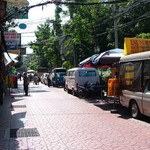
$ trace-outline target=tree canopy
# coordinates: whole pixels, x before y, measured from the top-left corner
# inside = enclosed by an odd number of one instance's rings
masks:
[[[117,30],[118,36],[118,48],[123,48],[124,40],[125,37],[135,37],[150,38],[149,28],[150,20],[149,18],[150,2],[145,0],[141,1],[129,0],[118,3],[108,4],[86,5],[67,5],[68,10],[64,9],[63,5],[57,5],[55,12],[55,20],[48,20],[44,23],[38,26],[38,31],[34,33],[36,37],[36,41],[31,43],[31,47],[34,51],[35,58],[37,62],[33,69],[40,67],[46,67],[50,69],[50,70],[55,67],[61,67],[70,68],[74,66],[78,66],[79,62],[91,56],[96,53],[100,53],[105,51],[109,49],[115,48],[115,30]],[[66,0],[66,2],[99,2],[99,0]],[[64,17],[70,18],[67,21],[63,20]],[[114,28],[114,20],[117,25],[117,28]],[[105,0],[101,0],[102,3]]]

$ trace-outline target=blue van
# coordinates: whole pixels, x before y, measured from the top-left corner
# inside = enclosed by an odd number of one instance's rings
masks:
[[[54,68],[51,73],[50,75],[51,85],[55,87],[62,86],[64,86],[64,76],[66,76],[67,70],[63,68]]]

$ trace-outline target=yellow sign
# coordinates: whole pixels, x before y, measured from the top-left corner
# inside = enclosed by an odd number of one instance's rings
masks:
[[[124,43],[124,55],[126,55],[136,53],[147,51],[150,51],[150,39],[146,39],[136,38],[125,38]]]
[[[20,50],[19,49],[17,50],[8,50],[8,52],[14,54],[18,54],[19,55],[20,54]]]

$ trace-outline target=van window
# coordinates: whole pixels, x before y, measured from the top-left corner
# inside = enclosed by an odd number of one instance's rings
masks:
[[[122,63],[120,67],[120,86],[123,88],[121,89],[126,89],[134,91],[142,91],[141,79],[142,71],[142,61],[136,62],[137,61],[133,62],[130,62]]]
[[[150,90],[150,60],[146,60],[144,61],[143,70],[143,87],[146,87],[149,83],[148,90]]]
[[[94,71],[79,71],[79,77],[89,77],[96,76],[96,72]]]
[[[143,72],[144,78],[150,78],[150,60],[145,60],[144,63],[144,68],[143,66],[144,70]]]
[[[67,76],[75,76],[75,71],[69,71]]]

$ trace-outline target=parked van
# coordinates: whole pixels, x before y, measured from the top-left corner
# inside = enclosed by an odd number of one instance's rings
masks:
[[[63,68],[54,68],[51,73],[50,76],[50,78],[52,86],[64,86],[64,76],[66,76],[66,74],[67,70]]]
[[[100,77],[97,69],[93,68],[71,68],[73,69],[69,69],[67,72],[67,76],[65,78],[65,88],[68,93],[71,93],[71,91],[74,95],[77,92],[78,88],[78,86],[84,86],[85,83],[90,82],[93,84],[100,84]]]
[[[128,107],[133,118],[137,118],[140,117],[141,114],[143,114],[150,117],[150,51],[146,51],[148,52],[144,52],[133,54],[132,54],[125,56],[120,59],[120,81],[121,91],[120,102],[123,106]]]

